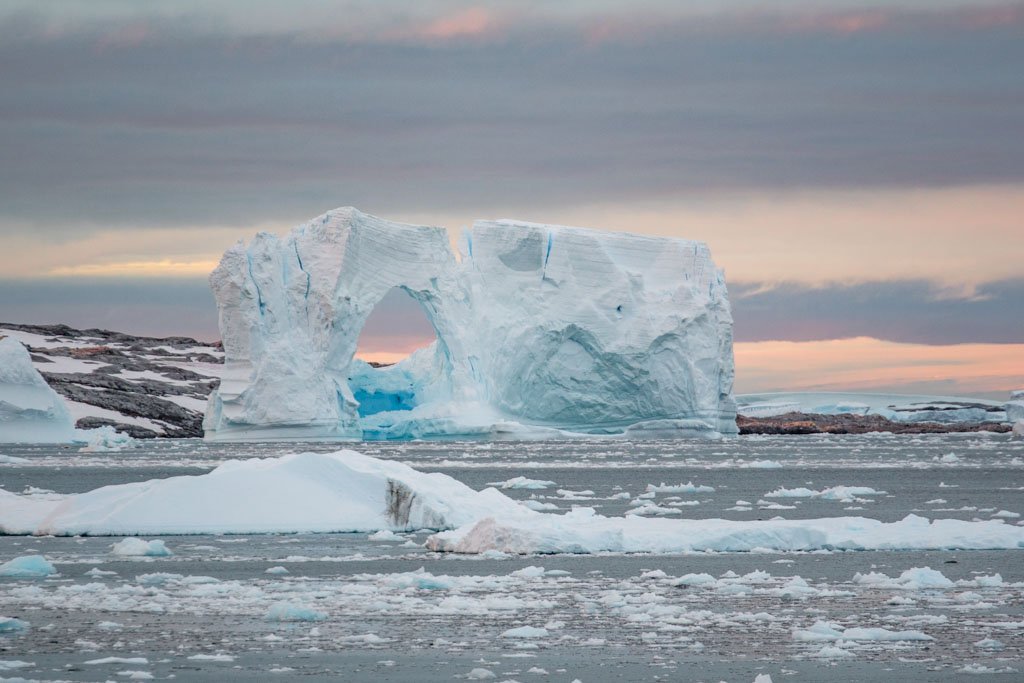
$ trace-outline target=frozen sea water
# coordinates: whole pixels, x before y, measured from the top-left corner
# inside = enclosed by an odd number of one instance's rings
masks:
[[[25,662],[9,674],[44,680],[107,680],[129,670],[182,680],[252,680],[301,674],[314,680],[452,681],[480,668],[517,681],[700,680],[750,681],[763,672],[777,680],[962,680],[966,671],[989,671],[984,680],[1019,680],[1024,668],[1024,551],[773,553],[487,557],[429,553],[422,533],[375,541],[364,534],[160,537],[174,554],[166,557],[125,557],[110,552],[117,539],[0,537],[0,562],[37,552],[54,564],[59,574],[41,579],[0,579],[0,614],[28,622],[29,629],[0,635],[0,662]],[[520,477],[556,482],[545,489],[507,489],[505,494],[565,510],[584,505],[613,516],[651,504],[687,518],[766,519],[861,515],[891,522],[912,513],[933,518],[988,519],[1002,511],[1024,514],[1024,445],[1000,435],[750,437],[716,442],[597,441],[359,444],[361,452],[449,474],[475,488]],[[277,455],[292,450],[335,450],[337,445],[207,444],[200,441],[163,441],[116,453],[82,453],[63,447],[4,447],[1,453],[28,460],[0,466],[0,484],[9,491],[73,493],[111,484],[206,471],[227,458]],[[841,633],[918,632],[933,640],[805,640],[798,636],[820,622]],[[837,500],[830,497],[766,498],[779,488],[819,491],[835,487],[861,487],[886,492]],[[928,566],[949,580],[901,585],[901,574]],[[528,626],[548,633],[538,638],[503,638],[504,632]],[[694,493],[659,490],[693,482]],[[111,656],[121,660],[85,665]]]

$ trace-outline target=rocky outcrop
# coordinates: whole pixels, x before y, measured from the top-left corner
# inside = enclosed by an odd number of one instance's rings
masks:
[[[207,397],[218,384],[223,354],[220,343],[204,343],[188,337],[153,338],[97,329],[80,330],[64,325],[30,325],[0,323],[0,333],[18,337],[28,348],[33,364],[48,384],[69,402],[76,419],[75,426],[82,429],[111,426],[136,438],[162,437],[196,437],[202,435],[202,417]]]
[[[961,423],[909,422],[894,421],[878,415],[866,415],[844,414],[831,415],[792,412],[770,417],[754,417],[738,416],[737,423],[740,434],[796,435],[825,433],[834,434],[860,434],[872,432],[887,432],[899,434],[919,434],[987,431],[994,432],[1010,432],[1011,426],[1000,422],[965,422]]]

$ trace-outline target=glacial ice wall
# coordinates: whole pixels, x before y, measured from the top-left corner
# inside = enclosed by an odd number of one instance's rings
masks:
[[[329,212],[281,238],[262,232],[247,246],[240,243],[228,250],[211,277],[227,359],[221,388],[211,396],[204,425],[208,440],[413,438],[467,436],[640,433],[662,435],[736,433],[731,316],[724,279],[703,243],[512,221],[478,221],[462,239],[457,259],[444,229],[388,222],[347,207]],[[402,287],[422,306],[438,340],[395,366],[376,370],[353,358],[360,330],[374,307],[392,287]]]
[[[76,434],[71,416],[63,399],[50,387],[33,365],[28,351],[16,338],[0,336],[0,443],[61,443],[70,442]]]

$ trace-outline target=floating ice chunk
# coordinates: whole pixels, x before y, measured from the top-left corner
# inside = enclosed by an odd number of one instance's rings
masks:
[[[667,507],[661,506],[651,503],[646,503],[642,505],[626,511],[625,515],[654,516],[681,515],[681,510],[676,507]]]
[[[670,485],[663,482],[659,485],[648,484],[646,488],[646,492],[663,493],[712,493],[716,491],[713,487],[704,485],[694,485],[692,481],[685,484]]]
[[[21,668],[26,668],[35,666],[35,662],[29,662],[21,660],[0,660],[0,672],[15,670]]]
[[[942,456],[938,458],[939,462],[946,463],[956,463],[960,462],[960,458],[956,454],[951,452]]]
[[[991,517],[995,518],[1016,519],[1021,517],[1020,513],[1010,511],[1006,510],[998,510],[1000,511],[991,514]]]
[[[95,666],[113,664],[144,665],[149,663],[147,658],[143,657],[128,657],[111,656],[107,657],[85,661],[85,665]]]
[[[843,659],[854,658],[857,656],[850,651],[834,645],[826,645],[811,655],[815,657],[825,659]]]
[[[754,683],[772,683],[772,679],[770,675],[766,674],[757,674],[753,682]]]
[[[266,574],[279,575],[288,574],[289,570],[283,566],[275,566],[267,569],[265,571]]]
[[[670,585],[679,586],[713,586],[717,584],[718,580],[710,574],[704,573],[690,573],[672,580]]]
[[[957,670],[958,673],[971,674],[987,674],[1010,673],[1018,673],[1018,670],[1008,666],[1001,668],[990,667],[979,663],[974,663],[972,664],[968,664]]]
[[[856,573],[853,578],[853,582],[859,584],[911,590],[942,589],[952,588],[955,584],[940,572],[929,567],[907,569],[897,578],[892,578],[883,573],[871,572],[866,574]]]
[[[793,639],[800,641],[835,641],[839,640],[858,641],[930,641],[935,639],[917,630],[893,631],[879,627],[873,628],[855,627],[845,629],[832,622],[818,621],[806,629],[796,629],[793,633]]]
[[[17,618],[9,617],[0,615],[0,634],[5,634],[18,633],[26,630],[30,627],[28,622]]]
[[[154,675],[150,672],[142,670],[126,670],[124,671],[118,671],[117,675],[127,678],[129,680],[154,680]]]
[[[758,469],[780,469],[784,467],[780,462],[772,460],[757,460],[741,465],[745,468]]]
[[[549,632],[547,629],[530,626],[524,626],[504,631],[500,636],[508,638],[522,638],[529,639],[544,638],[548,636]]]
[[[272,604],[266,615],[266,619],[270,621],[284,622],[297,621],[307,621],[312,622],[323,621],[327,619],[327,615],[310,607],[292,602],[283,602]]]
[[[492,671],[485,668],[478,667],[473,669],[465,675],[465,678],[469,680],[487,680],[496,678],[496,674]]]
[[[88,571],[83,574],[93,578],[100,578],[106,576],[112,576],[117,575],[117,571],[102,570],[97,567],[94,567]]]
[[[116,555],[125,556],[165,557],[174,554],[166,547],[164,540],[156,540],[146,541],[142,539],[134,537],[128,537],[117,543],[113,544],[111,552]]]
[[[974,643],[975,647],[982,649],[996,651],[1005,649],[1004,643],[996,639],[990,638],[986,638]]]
[[[19,457],[0,454],[0,464],[26,464],[31,462],[31,460],[24,458]]]
[[[372,541],[402,541],[406,540],[404,536],[399,535],[388,529],[383,529],[379,531],[368,535],[367,538]]]
[[[879,491],[870,487],[856,486],[835,486],[816,491],[804,487],[789,489],[782,487],[774,491],[765,494],[765,498],[816,498],[844,502],[853,501],[857,496],[874,495],[884,495],[886,491]]]
[[[111,426],[102,426],[98,428],[85,430],[77,429],[74,437],[77,442],[85,441],[86,445],[80,448],[80,452],[114,452],[136,447],[138,442],[127,433],[118,432]]]
[[[523,476],[518,476],[502,482],[492,482],[487,484],[487,486],[494,486],[503,489],[527,489],[531,490],[542,489],[546,489],[557,484],[552,481],[534,479],[530,479]]]
[[[559,509],[559,506],[553,503],[534,500],[524,500],[519,503],[529,509],[535,511],[550,511]]]
[[[15,558],[0,565],[0,577],[24,579],[38,579],[56,574],[56,568],[41,555],[27,555]]]
[[[187,657],[188,660],[199,661],[222,662],[231,662],[235,661],[235,657],[231,655],[220,653],[216,654],[198,654]]]

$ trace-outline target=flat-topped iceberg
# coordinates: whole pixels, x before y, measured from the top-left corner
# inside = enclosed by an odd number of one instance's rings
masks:
[[[564,515],[534,513],[533,517],[518,516],[507,520],[493,515],[472,525],[432,535],[426,543],[431,550],[473,554],[494,551],[511,554],[623,552],[627,553],[740,552],[758,550],[783,551],[810,551],[826,549],[865,550],[1024,549],[1024,528],[995,521],[970,522],[952,519],[930,520],[912,514],[897,522],[886,522],[860,517],[838,517],[814,519],[738,521],[719,519],[675,519],[599,516],[590,508],[577,508]]]
[[[204,426],[207,439],[223,440],[409,438],[583,433],[594,434],[736,434],[733,377],[732,320],[723,273],[716,268],[705,243],[514,221],[479,221],[463,237],[458,258],[451,250],[448,233],[442,228],[397,224],[346,207],[329,212],[282,238],[262,232],[247,246],[240,243],[228,250],[211,276],[224,344],[225,366],[221,386],[211,397]],[[393,367],[377,370],[353,359],[359,335],[374,306],[396,286],[420,303],[436,333],[436,342]]]
[[[39,372],[34,368],[28,350],[17,340],[9,336],[0,338],[0,443],[64,443],[72,441],[76,434],[72,419],[64,401],[46,382]]]

